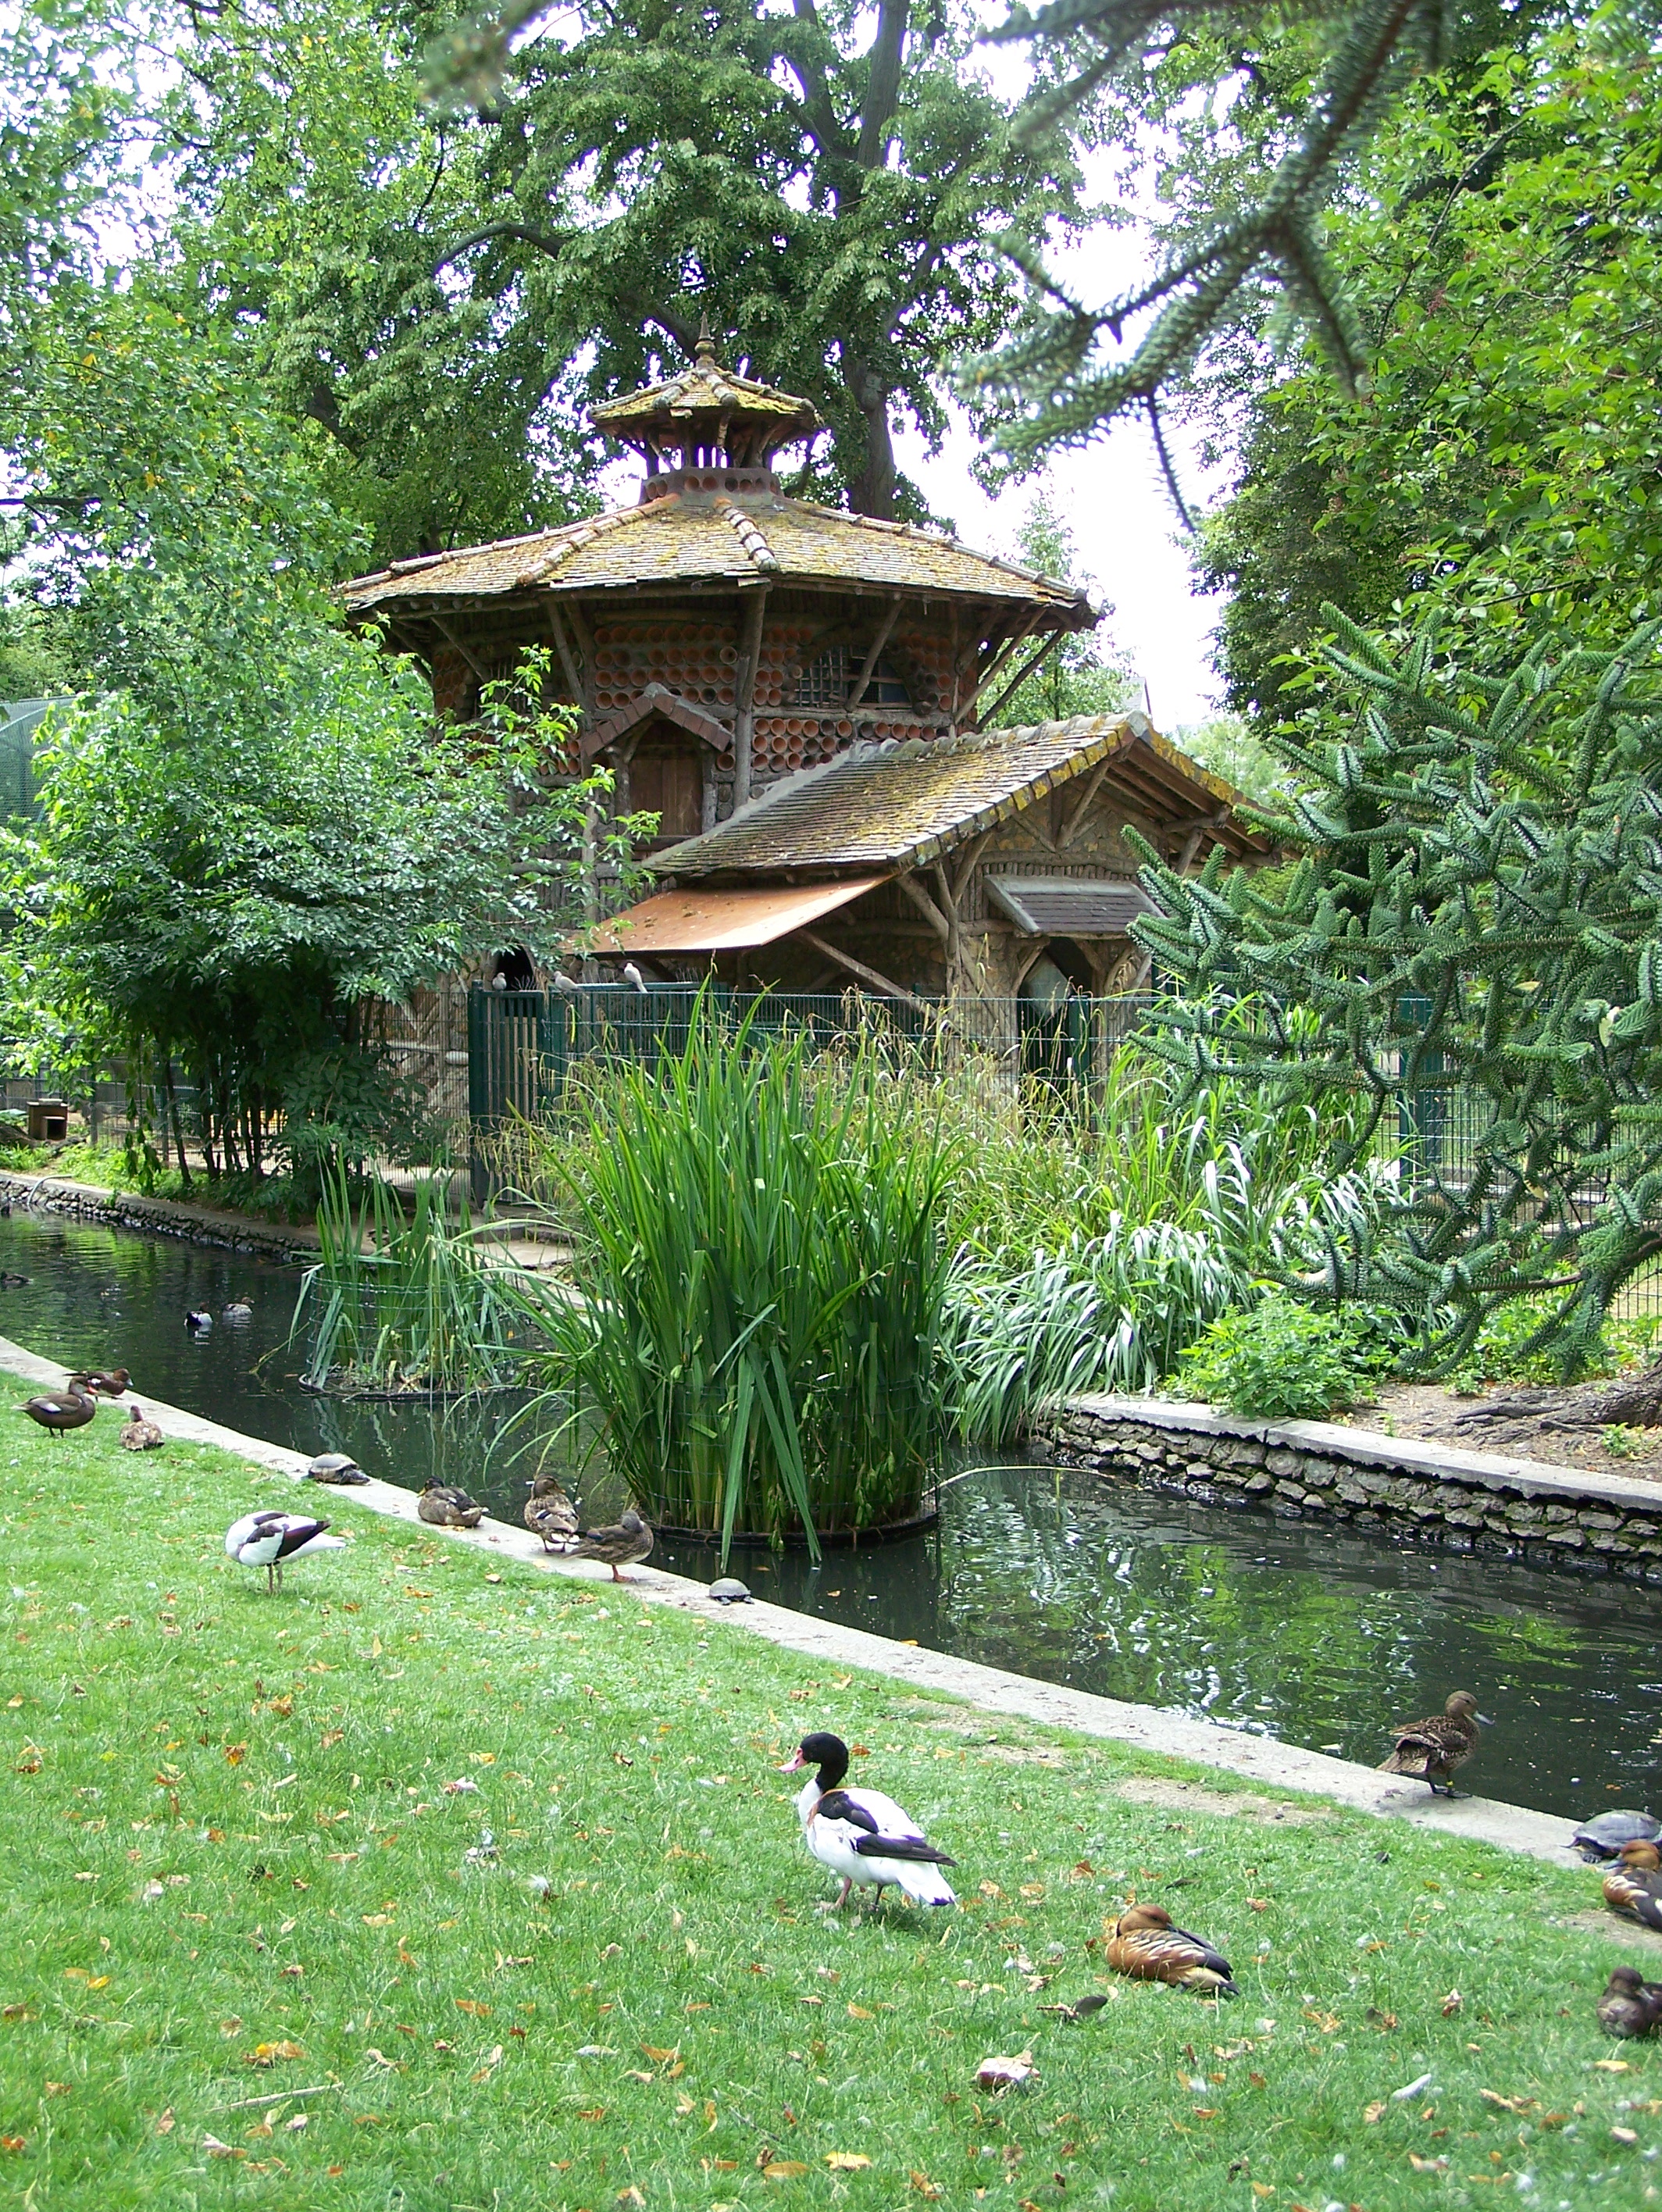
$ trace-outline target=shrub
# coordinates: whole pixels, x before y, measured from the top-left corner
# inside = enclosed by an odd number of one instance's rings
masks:
[[[1250,1308],[1221,1316],[1180,1358],[1185,1394],[1222,1404],[1238,1414],[1318,1419],[1351,1403],[1365,1377],[1377,1367],[1377,1317],[1310,1308],[1282,1293],[1271,1293]]]

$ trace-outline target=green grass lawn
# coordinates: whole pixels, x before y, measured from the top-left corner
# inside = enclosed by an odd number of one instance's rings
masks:
[[[1637,2205],[1662,2186],[1662,2051],[1604,2041],[1592,2011],[1617,1942],[1561,1923],[1597,1900],[1597,1875],[1576,1875],[1298,1801],[1286,1820],[1160,1802],[1160,1764],[835,1671],[616,1592],[518,1567],[329,1500],[354,1547],[295,1567],[278,1599],[221,1554],[228,1520],[286,1486],[206,1448],[128,1456],[109,1415],[60,1446],[5,1413],[0,1804],[0,2200],[39,2212],[86,2207],[483,2208],[969,2207],[1392,2208],[1419,2204]],[[778,1761],[816,1724],[870,1748],[856,1773],[895,1793],[957,1856],[962,1911],[829,1922],[813,1909],[833,1885],[805,1856]],[[1101,1982],[1093,1943],[1132,1890],[1215,1940],[1233,1957],[1242,1997],[1220,2009],[1162,1989]],[[978,2061],[1030,2050],[1036,2078],[999,2098],[977,2091]],[[1114,1998],[1092,2021],[1065,2027],[1040,2008],[1104,1986]]]

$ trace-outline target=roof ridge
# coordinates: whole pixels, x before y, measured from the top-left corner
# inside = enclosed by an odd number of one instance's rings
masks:
[[[515,577],[514,588],[529,588],[546,580],[562,562],[598,538],[607,534],[645,513],[645,507],[640,506],[608,510],[597,516],[582,519],[579,523],[562,526],[560,544],[550,548],[546,556]]]
[[[756,568],[766,573],[779,573],[781,563],[763,534],[748,515],[731,503],[723,503],[719,510],[734,532],[744,550]]]

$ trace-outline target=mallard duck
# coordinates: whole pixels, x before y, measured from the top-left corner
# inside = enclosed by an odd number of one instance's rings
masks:
[[[1621,2039],[1635,2039],[1650,2034],[1662,2021],[1662,1985],[1644,1982],[1637,1970],[1630,1966],[1619,1966],[1611,1970],[1606,1986],[1597,2002],[1596,2011],[1599,2025],[1606,2034]]]
[[[1478,1712],[1475,1696],[1462,1690],[1448,1696],[1443,1713],[1399,1727],[1392,1752],[1377,1771],[1424,1780],[1434,1794],[1454,1797],[1451,1776],[1471,1759],[1479,1745],[1479,1728],[1491,1723]]]
[[[123,1367],[110,1370],[78,1371],[69,1378],[69,1387],[81,1386],[94,1395],[118,1397],[124,1395],[130,1386],[130,1372]]]
[[[485,1507],[475,1502],[461,1487],[431,1481],[422,1490],[417,1506],[418,1516],[432,1525],[466,1528],[476,1528],[485,1516]]]
[[[524,1522],[531,1533],[540,1538],[547,1552],[561,1552],[569,1541],[579,1534],[578,1510],[557,1478],[549,1474],[538,1474],[524,1509]]]
[[[187,1310],[185,1317],[186,1330],[194,1334],[205,1334],[212,1331],[214,1324],[213,1314],[206,1310]]]
[[[242,1516],[227,1531],[223,1543],[227,1555],[243,1565],[266,1568],[269,1591],[281,1587],[284,1563],[294,1559],[346,1547],[343,1537],[325,1534],[331,1525],[327,1521],[268,1509]]]
[[[1103,1957],[1111,1968],[1134,1978],[1162,1981],[1199,1994],[1221,1996],[1238,1995],[1229,1963],[1204,1939],[1174,1926],[1167,1911],[1157,1904],[1136,1905],[1104,1926]]]
[[[563,1547],[564,1556],[598,1560],[610,1566],[614,1582],[622,1582],[621,1566],[644,1561],[652,1553],[654,1532],[636,1509],[631,1505],[623,1511],[617,1525],[583,1532],[575,1540],[567,1540]]]
[[[1662,1855],[1653,1843],[1633,1840],[1622,1846],[1617,1864],[1605,1874],[1602,1886],[1604,1900],[1612,1911],[1662,1932]]]
[[[335,1452],[318,1455],[309,1462],[304,1479],[314,1482],[341,1486],[367,1484],[369,1479],[354,1460],[345,1454]]]
[[[819,1771],[799,1791],[796,1802],[810,1855],[840,1879],[840,1895],[821,1909],[840,1911],[855,1885],[875,1889],[874,1910],[886,1887],[898,1887],[912,1904],[943,1906],[956,1903],[955,1893],[938,1869],[955,1864],[954,1858],[929,1844],[913,1820],[895,1801],[879,1791],[840,1787],[851,1758],[846,1743],[834,1735],[821,1732],[804,1736],[793,1757],[778,1770],[787,1774],[814,1765]]]
[[[72,1381],[63,1393],[34,1396],[26,1402],[21,1410],[37,1424],[56,1436],[92,1422],[97,1412],[97,1401],[84,1385]]]
[[[127,1420],[118,1431],[120,1446],[130,1450],[143,1450],[160,1447],[165,1441],[163,1431],[155,1422],[145,1418],[136,1404],[130,1408]]]

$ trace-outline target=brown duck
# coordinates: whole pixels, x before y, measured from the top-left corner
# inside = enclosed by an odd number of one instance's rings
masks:
[[[165,1443],[164,1432],[155,1422],[144,1417],[141,1407],[135,1404],[130,1409],[127,1421],[123,1424],[118,1432],[118,1442],[123,1448],[135,1451],[157,1448]]]
[[[1443,1713],[1399,1727],[1392,1752],[1377,1771],[1424,1780],[1434,1794],[1453,1797],[1452,1774],[1471,1759],[1479,1745],[1479,1727],[1491,1724],[1478,1712],[1475,1696],[1462,1690],[1448,1696]]]
[[[1616,1865],[1605,1875],[1603,1884],[1604,1899],[1612,1911],[1662,1932],[1662,1855],[1653,1843],[1633,1841],[1623,1845]]]
[[[1599,2024],[1606,2034],[1617,2038],[1630,2039],[1649,2035],[1662,2021],[1662,1984],[1644,1982],[1635,1967],[1623,1966],[1614,1968],[1595,2008]]]
[[[92,1422],[98,1410],[96,1399],[79,1382],[71,1382],[63,1393],[34,1396],[27,1401],[21,1410],[33,1421],[56,1436]]]
[[[1135,1978],[1162,1981],[1204,1995],[1220,1996],[1238,1995],[1228,1961],[1202,1938],[1174,1926],[1164,1907],[1156,1905],[1137,1905],[1104,1925],[1103,1957],[1115,1971]]]
[[[429,1482],[423,1489],[416,1504],[419,1518],[434,1526],[469,1528],[476,1528],[485,1516],[485,1507],[476,1503],[459,1486]]]
[[[617,1525],[584,1532],[576,1540],[567,1540],[562,1547],[566,1556],[597,1560],[610,1566],[614,1582],[622,1582],[621,1566],[644,1561],[653,1549],[655,1534],[634,1505],[625,1509]]]
[[[544,1473],[537,1477],[524,1508],[525,1525],[543,1541],[545,1551],[561,1552],[570,1540],[577,1538],[580,1528],[576,1508],[556,1477]]]
[[[118,1397],[125,1394],[130,1382],[130,1372],[123,1367],[110,1370],[82,1371],[69,1376],[69,1387],[79,1385],[94,1395]]]

